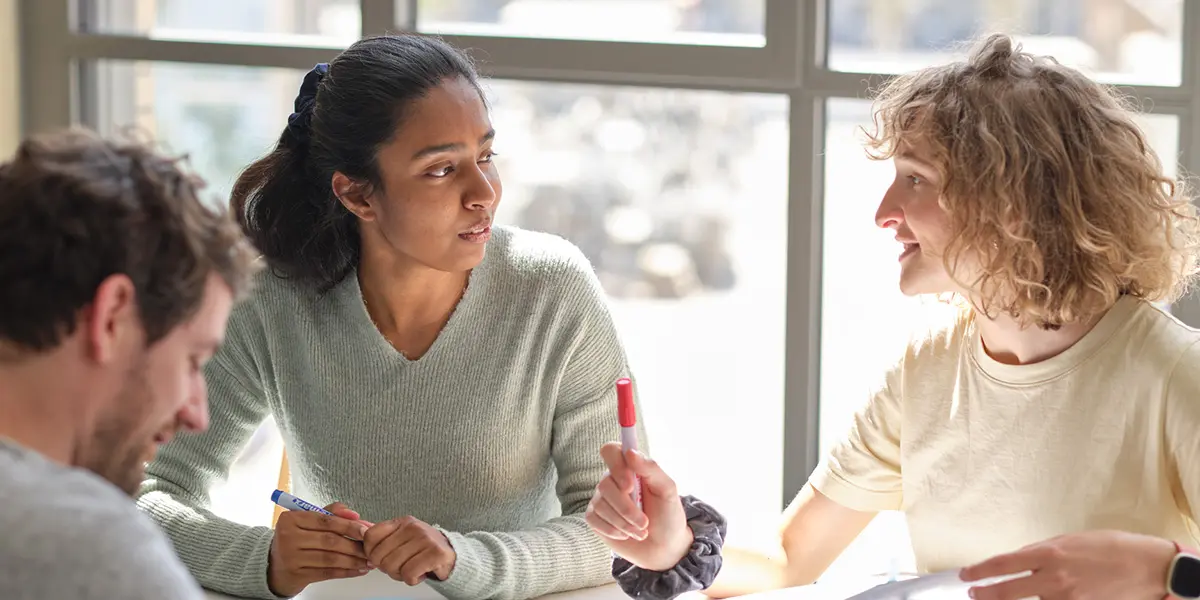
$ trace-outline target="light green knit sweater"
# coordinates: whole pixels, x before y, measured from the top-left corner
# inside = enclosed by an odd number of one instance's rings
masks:
[[[168,532],[178,553],[203,586],[237,595],[272,598],[266,580],[271,528],[240,526],[208,511],[206,490],[223,476],[264,418],[274,414],[286,444],[297,495],[320,505],[341,500],[372,523],[409,514],[444,530],[457,553],[456,566],[447,581],[430,583],[449,599],[524,598],[611,582],[611,553],[586,526],[582,514],[605,469],[597,451],[604,442],[618,438],[614,380],[628,375],[627,361],[599,283],[582,252],[558,237],[497,226],[483,262],[472,273],[466,293],[433,346],[416,362],[397,353],[369,320],[355,274],[324,295],[264,271],[253,297],[234,309],[225,344],[206,369],[211,417],[210,430],[169,443],[149,467],[137,503]]]

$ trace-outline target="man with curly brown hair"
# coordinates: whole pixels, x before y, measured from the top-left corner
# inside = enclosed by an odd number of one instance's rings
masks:
[[[134,507],[131,497],[141,483],[145,463],[177,433],[204,430],[209,420],[201,367],[221,344],[232,303],[246,290],[254,269],[254,253],[232,218],[201,203],[197,196],[200,182],[174,161],[139,143],[107,141],[76,130],[29,139],[0,168],[0,507],[0,597],[11,600],[200,598],[200,589],[176,557],[164,534]]]
[[[1112,90],[1051,59],[1025,53],[1006,36],[995,35],[977,45],[968,59],[894,78],[879,92],[868,147],[874,159],[894,161],[897,174],[875,214],[878,227],[893,230],[900,245],[900,289],[907,294],[940,294],[958,299],[961,309],[952,322],[916,335],[856,418],[847,438],[832,450],[785,513],[778,558],[767,560],[749,553],[725,552],[723,567],[697,531],[712,531],[685,514],[670,478],[651,462],[611,444],[601,451],[612,472],[600,485],[587,513],[589,523],[630,566],[618,570],[618,577],[643,586],[668,581],[646,573],[671,573],[682,589],[705,587],[716,597],[813,582],[881,510],[905,512],[919,571],[960,570],[965,580],[1029,574],[992,585],[976,584],[971,596],[992,600],[1090,598],[1200,597],[1200,559],[1184,548],[1197,545],[1200,494],[1200,334],[1154,304],[1177,300],[1196,278],[1200,226],[1183,182],[1168,177],[1134,120],[1133,108]],[[629,500],[635,474],[643,477],[644,511]]]

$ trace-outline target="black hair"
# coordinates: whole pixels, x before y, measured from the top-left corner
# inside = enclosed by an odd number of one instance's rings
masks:
[[[463,77],[482,93],[476,68],[466,55],[438,38],[409,34],[369,37],[354,43],[327,65],[317,65],[306,77],[295,103],[295,110],[273,151],[244,170],[233,187],[231,206],[243,229],[278,275],[309,281],[324,290],[343,280],[358,264],[361,251],[358,218],[343,206],[332,190],[331,179],[335,170],[372,190],[382,185],[377,157],[380,147],[387,143],[405,118],[408,106],[448,79]]]

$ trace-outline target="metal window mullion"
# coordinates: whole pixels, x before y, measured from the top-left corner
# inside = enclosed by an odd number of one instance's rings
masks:
[[[1182,31],[1183,54],[1181,63],[1183,71],[1181,75],[1181,88],[1191,99],[1188,112],[1180,118],[1180,141],[1181,165],[1185,174],[1200,174],[1200,6],[1193,2],[1184,2],[1184,11]],[[1194,327],[1200,326],[1200,294],[1193,293],[1172,305],[1172,313],[1186,323]]]
[[[362,37],[374,36],[396,31],[401,24],[398,18],[397,2],[402,0],[360,0],[361,33]]]
[[[783,506],[803,487],[819,458],[820,359],[823,233],[824,159],[823,155],[824,99],[804,92],[790,94],[789,195],[787,222],[787,263],[783,450]]]
[[[577,71],[615,80],[627,78],[652,77],[664,82],[734,81],[755,82],[756,86],[786,87],[795,83],[789,70],[791,62],[774,57],[768,48],[705,46],[581,40],[561,40],[525,38],[469,36],[447,34],[440,37],[457,47],[469,51],[480,63],[485,72],[516,71],[558,74]]]
[[[823,37],[823,0],[805,0],[790,26],[796,39],[794,73],[799,85],[790,95],[789,130],[789,171],[788,188],[785,350],[783,442],[783,491],[782,506],[786,506],[806,482],[819,458],[820,356],[823,238],[824,141],[824,95],[808,87],[820,54],[818,45]]]
[[[484,64],[479,66],[484,76],[491,79],[568,84],[572,83],[611,86],[628,86],[644,88],[660,88],[737,93],[773,93],[786,94],[794,91],[795,86],[773,81],[729,78],[678,76],[667,77],[657,74],[601,72],[570,69],[540,69],[525,67],[509,67]]]
[[[310,69],[313,63],[329,61],[341,50],[332,46],[282,46],[174,40],[156,40],[137,36],[78,33],[58,42],[70,56],[83,60],[97,59],[161,61],[241,66]]]
[[[416,31],[417,27],[418,13],[418,0],[392,0],[394,3],[394,18],[396,29],[403,31]]]
[[[21,55],[22,136],[70,126],[75,113],[75,97],[73,63],[69,53],[60,41],[71,35],[69,27],[73,19],[70,12],[76,4],[67,0],[44,0],[37,2],[18,2]]]
[[[602,83],[756,91],[786,91],[794,87],[794,76],[778,71],[779,63],[772,66],[763,61],[765,48],[686,47],[680,46],[564,40],[538,40],[444,36],[450,43],[468,50],[480,61],[482,69],[490,75],[551,81],[581,79]],[[138,36],[79,33],[63,36],[55,45],[74,57],[222,64],[237,66],[307,68],[313,63],[331,59],[341,49],[335,46],[296,46],[153,39]]]
[[[84,60],[103,59],[134,61],[172,62],[239,66],[308,69],[312,64],[331,60],[339,50],[333,47],[282,46],[173,40],[158,40],[135,36],[84,34],[74,34],[64,41],[67,54]],[[523,66],[506,66],[487,63],[485,54],[482,66],[486,75],[497,78],[568,83],[572,82],[614,85],[714,90],[736,92],[765,92],[786,93],[794,88],[794,84],[782,81],[703,75],[666,75],[650,72],[607,70],[594,71],[571,67],[554,69]]]
[[[764,14],[765,19],[763,32],[766,43],[764,51],[771,64],[772,79],[779,83],[793,87],[800,83],[801,62],[805,59],[806,54],[801,48],[803,36],[799,34],[803,16],[806,10],[805,4],[813,4],[813,0],[764,0],[765,9]]]

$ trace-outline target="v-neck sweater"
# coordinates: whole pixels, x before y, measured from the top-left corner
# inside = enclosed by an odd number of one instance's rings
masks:
[[[444,530],[458,557],[450,578],[430,584],[449,598],[526,598],[610,582],[611,554],[582,519],[587,503],[606,469],[598,454],[602,443],[619,438],[614,381],[631,373],[600,283],[582,252],[559,237],[497,226],[481,264],[473,269],[465,293],[432,346],[419,360],[408,360],[388,343],[369,318],[355,272],[327,292],[263,271],[251,298],[233,309],[224,345],[205,369],[212,423],[205,433],[183,436],[165,446],[149,467],[137,502],[168,532],[180,557],[204,587],[239,595],[274,599],[267,585],[267,561],[273,530],[246,526],[216,516],[209,510],[207,489],[226,473],[260,423],[273,414],[287,448],[295,495],[320,505],[341,501],[372,523],[410,515]]]

